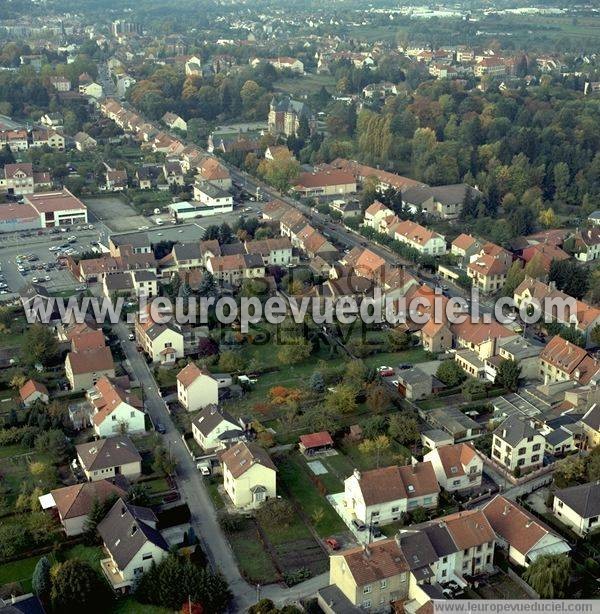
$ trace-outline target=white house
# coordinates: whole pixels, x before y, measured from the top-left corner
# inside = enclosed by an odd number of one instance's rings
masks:
[[[432,463],[438,482],[442,489],[449,492],[473,489],[481,486],[483,467],[483,462],[472,446],[466,443],[461,443],[452,445],[440,446],[425,454],[424,460]]]
[[[119,498],[104,519],[98,525],[98,532],[103,541],[105,549],[109,557],[100,561],[101,569],[114,590],[125,592],[146,572],[154,565],[159,563],[168,555],[169,547],[166,541],[157,528],[158,521],[152,509],[132,505]]]
[[[407,466],[393,466],[361,472],[357,470],[344,481],[344,504],[350,515],[366,524],[383,525],[400,520],[402,514],[420,507],[431,509],[437,507],[439,488],[434,470],[431,462],[416,462]]]
[[[141,474],[141,457],[132,441],[127,436],[117,436],[77,445],[76,450],[78,462],[89,481],[97,481],[121,475],[130,480],[136,480]]]
[[[276,496],[276,468],[266,449],[254,443],[239,442],[232,447],[220,453],[223,472],[223,482],[225,490],[235,507],[240,508],[254,508],[259,506],[268,499]]]
[[[226,447],[226,444],[238,441],[245,436],[244,429],[242,429],[239,422],[226,411],[213,405],[204,408],[192,421],[192,433],[195,440],[202,449],[207,452]]]
[[[493,434],[492,447],[492,459],[503,466],[509,471],[514,472],[518,466],[520,472],[526,472],[542,466],[545,446],[545,437],[528,420],[515,414],[510,416],[500,424]]]
[[[201,370],[195,363],[190,363],[177,374],[177,395],[179,403],[188,411],[195,411],[203,408],[209,405],[214,405],[218,404],[218,382],[211,376],[209,372]]]
[[[110,381],[107,377],[103,377],[96,384],[93,390],[87,394],[95,409],[92,419],[95,433],[100,437],[107,437],[119,433],[140,433],[145,432],[145,415],[142,402],[136,395],[126,391]]]
[[[24,406],[28,407],[38,400],[44,403],[48,403],[49,399],[48,391],[45,385],[32,379],[28,379],[25,383],[19,390],[19,395]]]
[[[447,250],[445,238],[441,235],[409,220],[405,220],[398,223],[392,227],[393,234],[393,238],[408,245],[422,254],[433,256],[445,254]]]
[[[559,490],[554,493],[553,508],[554,515],[578,535],[583,537],[598,528],[600,516],[600,482],[591,482]]]
[[[567,554],[571,549],[565,539],[559,536],[516,503],[509,500],[498,494],[482,508],[483,513],[496,533],[498,544],[506,550],[511,561],[520,566],[527,567],[540,556],[551,554]]]

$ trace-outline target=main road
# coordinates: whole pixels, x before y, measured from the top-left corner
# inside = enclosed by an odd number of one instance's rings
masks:
[[[181,435],[174,424],[151,371],[142,354],[138,352],[135,343],[129,340],[130,329],[124,322],[113,326],[113,331],[117,334],[130,367],[132,375],[143,389],[146,410],[155,424],[159,422],[164,426],[166,431],[163,437],[164,444],[177,464],[177,480],[183,500],[188,504],[191,514],[191,523],[213,568],[220,571],[228,583],[234,597],[231,607],[231,612],[242,612],[255,603],[260,592],[260,598],[269,598],[279,605],[284,605],[315,594],[317,590],[329,584],[328,573],[321,574],[291,588],[287,588],[276,585],[269,585],[259,588],[247,583],[240,574],[235,557],[219,525],[216,512],[201,475],[182,440]]]

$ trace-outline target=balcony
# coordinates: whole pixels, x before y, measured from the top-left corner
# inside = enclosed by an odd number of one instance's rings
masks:
[[[109,582],[112,588],[116,590],[128,587],[132,584],[132,582],[124,579],[121,572],[114,563],[111,558],[107,558],[100,561],[100,565],[103,573]]]

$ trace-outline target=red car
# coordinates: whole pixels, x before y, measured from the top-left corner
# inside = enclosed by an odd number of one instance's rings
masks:
[[[333,537],[329,537],[324,540],[327,546],[328,546],[333,550],[338,550],[340,549],[340,545],[338,541],[334,538]]]
[[[392,376],[396,373],[395,372],[393,368],[388,366],[380,366],[377,370],[379,375],[383,377],[387,377]]]

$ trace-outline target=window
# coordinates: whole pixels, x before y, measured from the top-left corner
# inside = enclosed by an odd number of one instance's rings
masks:
[[[371,514],[372,517],[375,517],[379,516],[380,512],[378,511],[373,511]]]
[[[369,583],[369,585],[365,585],[363,588],[363,594],[370,594],[372,591],[372,587]]]
[[[531,457],[531,461],[533,462],[537,462],[539,459],[539,455],[534,455]]]
[[[533,451],[539,451],[541,447],[541,444],[535,444],[532,448]]]
[[[369,600],[364,600],[362,604],[362,607],[366,609],[371,607],[371,601]]]
[[[519,447],[518,454],[519,456],[524,455],[526,451],[526,448],[524,447],[520,448]]]
[[[386,579],[382,579],[380,583],[380,589],[384,589],[387,588],[387,581]]]
[[[394,513],[399,511],[399,507],[397,505],[396,507],[392,507],[391,512]]]
[[[517,464],[520,466],[524,465],[525,463],[525,459],[519,459]]]
[[[143,560],[149,560],[153,558],[153,557],[152,553],[147,553],[142,556]]]

